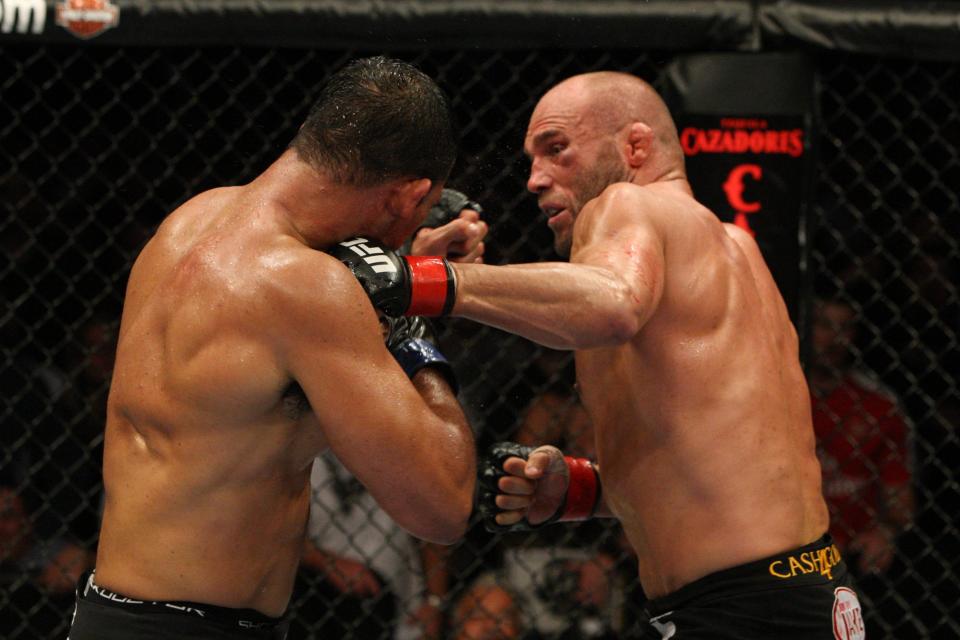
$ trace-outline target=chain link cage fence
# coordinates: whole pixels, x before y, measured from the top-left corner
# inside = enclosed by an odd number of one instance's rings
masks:
[[[93,561],[102,491],[100,476],[105,405],[124,287],[131,263],[160,220],[194,193],[252,178],[286,148],[322,80],[348,60],[374,52],[242,47],[97,47],[9,44],[0,48],[0,183],[3,293],[2,452],[0,459],[0,638],[65,638],[72,602],[72,578]],[[818,52],[819,155],[810,233],[812,295],[825,311],[812,330],[839,340],[844,356],[809,366],[825,472],[840,474],[831,487],[861,516],[843,537],[867,599],[868,635],[873,638],[960,638],[958,441],[958,335],[960,64]],[[333,459],[315,468],[315,520],[294,596],[292,638],[491,637],[623,638],[643,603],[634,560],[616,525],[606,522],[548,529],[529,535],[494,536],[473,525],[464,540],[448,550],[417,544],[393,526]],[[567,75],[599,68],[625,69],[658,84],[672,55],[641,50],[484,50],[396,51],[435,78],[450,95],[462,130],[462,152],[450,183],[484,204],[490,229],[486,259],[490,264],[553,259],[551,237],[525,187],[527,166],[520,141],[537,96]],[[476,324],[449,319],[442,325],[444,347],[460,372],[461,394],[481,447],[503,438],[556,443],[575,453],[590,454],[589,422],[575,397],[570,356]],[[852,386],[838,402],[812,380],[815,375]],[[870,555],[875,548],[892,548],[890,561]],[[425,637],[414,619],[433,629]]]

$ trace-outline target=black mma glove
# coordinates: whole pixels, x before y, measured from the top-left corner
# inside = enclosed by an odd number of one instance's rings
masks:
[[[448,315],[453,307],[456,289],[455,280],[449,262],[442,257],[412,256],[403,256],[375,241],[360,237],[342,242],[328,249],[328,253],[342,262],[351,270],[364,288],[374,306],[388,316],[435,316]]]
[[[439,201],[430,210],[424,221],[414,232],[412,236],[403,246],[401,253],[406,254],[410,253],[412,242],[421,229],[428,228],[432,229],[443,226],[457,219],[462,211],[466,209],[474,210],[479,214],[484,213],[481,205],[461,192],[450,188],[444,188]]]
[[[500,492],[498,485],[499,479],[508,475],[503,469],[504,462],[512,456],[526,460],[536,448],[512,442],[498,442],[491,446],[485,455],[481,456],[478,467],[478,485],[479,489],[477,509],[487,530],[494,533],[499,532],[530,531],[557,522],[582,521],[592,517],[601,499],[601,487],[599,475],[591,462],[585,458],[564,457],[569,473],[569,483],[563,503],[550,518],[534,526],[525,518],[511,525],[499,525],[494,518],[502,511],[495,503],[495,498]]]
[[[472,200],[462,192],[448,188],[444,188],[438,203],[432,207],[423,223],[417,230],[424,228],[437,228],[455,220],[464,209],[471,209],[482,215],[483,209],[480,204]]]
[[[386,323],[389,331],[386,340],[386,346],[411,380],[419,370],[425,367],[432,367],[444,376],[456,395],[458,388],[458,384],[452,367],[437,347],[437,338],[431,322],[422,316],[393,318],[387,317],[382,320]]]

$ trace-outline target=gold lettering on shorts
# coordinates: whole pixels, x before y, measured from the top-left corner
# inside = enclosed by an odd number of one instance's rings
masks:
[[[784,559],[773,560],[768,567],[768,571],[772,576],[782,579],[788,579],[796,576],[817,573],[833,580],[832,570],[841,560],[841,555],[835,544],[831,546],[809,552],[788,556]]]

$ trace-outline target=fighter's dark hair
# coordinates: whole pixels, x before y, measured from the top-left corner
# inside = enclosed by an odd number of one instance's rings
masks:
[[[354,60],[333,75],[322,89],[299,132],[290,144],[304,161],[328,173],[337,181],[354,186],[369,186],[400,177],[429,178],[435,182],[446,181],[454,162],[457,146],[449,100],[433,80],[407,62],[380,56]]]

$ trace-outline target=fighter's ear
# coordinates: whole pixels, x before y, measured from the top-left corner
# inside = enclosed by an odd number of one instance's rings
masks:
[[[639,168],[646,160],[650,155],[652,151],[654,136],[652,128],[648,125],[642,122],[634,122],[629,125],[626,146],[626,158],[630,167],[635,168]]]
[[[414,179],[403,179],[397,182],[391,191],[389,199],[389,210],[396,214],[405,217],[410,217],[418,210],[429,193],[433,184],[429,178],[416,178]]]

